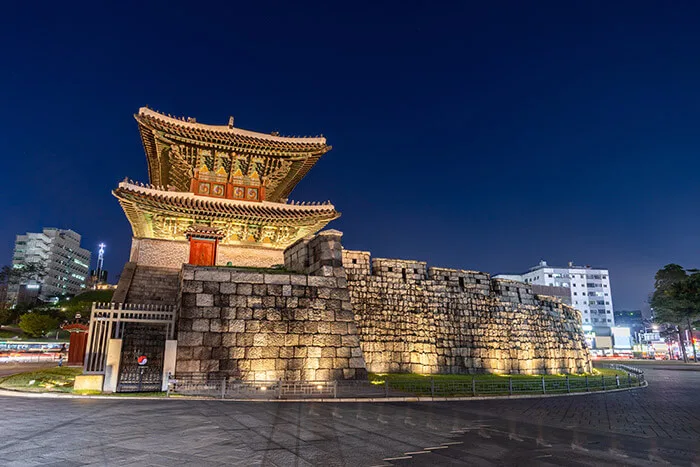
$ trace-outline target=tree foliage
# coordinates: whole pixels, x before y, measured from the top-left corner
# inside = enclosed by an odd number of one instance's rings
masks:
[[[31,337],[43,337],[46,333],[56,329],[58,325],[58,320],[48,315],[30,312],[25,314],[20,317],[19,325],[23,332]]]
[[[675,264],[668,264],[657,272],[655,276],[655,289],[650,302],[655,314],[655,320],[660,323],[670,324],[677,327],[680,346],[685,360],[685,347],[681,330],[686,327],[692,337],[692,323],[700,318],[700,272],[696,269],[685,270],[682,266]],[[693,352],[695,355],[695,349],[693,345]]]
[[[46,275],[45,266],[34,263],[14,266],[3,266],[0,270],[0,284],[20,284],[32,280],[39,281]]]

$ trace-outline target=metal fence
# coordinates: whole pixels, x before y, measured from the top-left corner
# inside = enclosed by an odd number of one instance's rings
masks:
[[[123,338],[124,322],[163,324],[167,326],[166,339],[172,339],[175,326],[175,307],[170,305],[142,304],[134,304],[109,302],[107,303],[93,303],[90,319],[84,364],[84,369],[87,374],[94,373],[99,374],[104,373],[107,349],[109,339],[118,339]]]
[[[625,370],[626,375],[604,376],[572,376],[560,377],[544,376],[537,378],[523,378],[504,375],[500,377],[471,376],[462,381],[451,381],[427,376],[418,380],[414,377],[403,379],[394,377],[380,381],[246,381],[234,378],[202,375],[180,375],[169,380],[168,393],[192,396],[243,399],[356,398],[427,397],[469,397],[495,395],[554,394],[581,392],[596,392],[644,386],[645,382],[643,371],[620,365],[616,369]]]

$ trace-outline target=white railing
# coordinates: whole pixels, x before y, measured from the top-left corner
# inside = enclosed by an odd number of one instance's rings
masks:
[[[171,305],[120,303],[110,302],[106,303],[93,303],[90,320],[84,365],[84,373],[104,374],[109,339],[122,339],[124,330],[124,323],[139,323],[162,324],[166,325],[166,339],[172,339],[174,335],[176,311],[175,307]]]

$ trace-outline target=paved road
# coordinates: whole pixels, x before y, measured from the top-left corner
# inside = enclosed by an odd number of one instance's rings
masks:
[[[700,414],[696,388],[700,387],[700,368],[656,363],[645,366],[651,387],[630,392],[538,399],[421,403],[290,403],[152,400],[31,399],[0,397],[3,415],[0,425],[0,466],[44,465],[148,465],[169,466],[184,465],[211,466],[232,465],[322,466],[421,465],[700,465]]]

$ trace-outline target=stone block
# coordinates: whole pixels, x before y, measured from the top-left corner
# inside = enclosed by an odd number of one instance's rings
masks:
[[[308,276],[307,279],[308,286],[315,287],[322,287],[335,288],[337,285],[337,281],[335,277],[312,276]]]
[[[200,281],[227,282],[231,280],[230,272],[226,270],[220,269],[208,269],[196,269],[194,272],[194,279]]]
[[[183,346],[190,347],[201,346],[203,341],[203,332],[179,332],[177,338],[178,342],[178,346]]]
[[[264,284],[264,274],[251,272],[242,272],[236,271],[231,273],[230,281],[237,283],[260,284]]]
[[[193,331],[202,332],[208,332],[210,328],[209,325],[209,319],[193,319],[195,320],[191,320],[192,325],[192,329]]]
[[[235,320],[229,320],[228,325],[228,332],[233,333],[245,332],[246,328],[246,321],[241,319],[237,319]]]
[[[259,359],[251,361],[251,371],[258,371],[275,370],[275,359]]]
[[[246,308],[240,307],[237,309],[236,318],[239,319],[248,320],[252,319],[253,315],[253,310],[250,308]]]
[[[290,275],[290,281],[291,285],[307,286],[307,276],[305,275]]]
[[[290,276],[285,274],[264,274],[264,282],[267,284],[280,284],[278,285],[290,284]]]
[[[189,293],[201,293],[203,290],[203,286],[201,281],[184,281],[182,287],[182,292]]]
[[[213,295],[211,294],[199,293],[196,296],[196,306],[201,307],[210,307],[214,305]]]
[[[219,284],[219,289],[220,293],[225,294],[236,294],[237,292],[237,283],[224,282]]]

